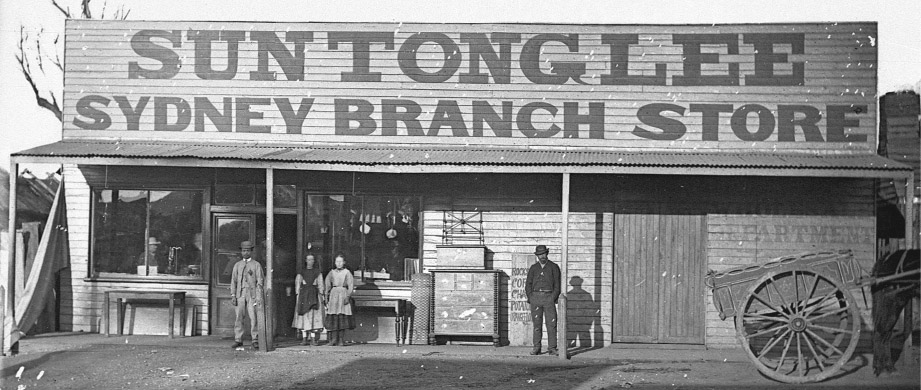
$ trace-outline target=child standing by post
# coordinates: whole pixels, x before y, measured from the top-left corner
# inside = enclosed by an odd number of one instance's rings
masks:
[[[350,271],[345,268],[345,258],[341,255],[337,255],[335,259],[335,269],[329,272],[325,282],[325,286],[327,301],[327,309],[325,326],[328,332],[329,342],[330,346],[336,345],[345,346],[344,335],[346,329],[354,329],[352,314],[353,314],[350,302],[350,298],[354,290],[354,281]]]
[[[321,270],[316,265],[314,254],[308,254],[305,258],[305,266],[295,279],[295,289],[297,296],[295,313],[292,326],[300,330],[303,338],[301,344],[317,346],[323,327],[325,295],[323,276]]]

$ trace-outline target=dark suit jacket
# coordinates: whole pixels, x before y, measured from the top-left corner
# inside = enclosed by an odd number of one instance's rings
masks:
[[[561,293],[561,272],[559,266],[548,259],[544,269],[549,271],[553,285],[552,294],[554,303],[556,303]],[[534,280],[540,273],[542,269],[541,263],[537,262],[529,268],[527,276],[525,290],[529,303],[533,290],[533,286]]]

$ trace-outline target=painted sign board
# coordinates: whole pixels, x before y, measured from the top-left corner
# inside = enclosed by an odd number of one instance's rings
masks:
[[[509,284],[509,328],[508,337],[511,345],[532,346],[532,325],[530,308],[525,291],[528,269],[535,263],[536,258],[533,254],[527,253],[512,253],[512,267],[510,271]]]
[[[89,137],[316,142],[517,145],[619,149],[727,150],[864,152],[876,150],[876,23],[681,25],[448,24],[355,23],[282,23],[70,20],[66,25],[64,138]]]

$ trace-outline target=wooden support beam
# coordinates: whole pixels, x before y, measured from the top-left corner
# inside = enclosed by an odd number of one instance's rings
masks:
[[[17,184],[19,164],[11,161],[9,175],[9,187],[8,240],[7,244],[8,250],[8,256],[6,264],[7,275],[6,286],[6,300],[7,306],[4,310],[4,314],[10,317],[15,323],[15,281],[16,279],[14,266],[16,253],[16,226],[17,204]],[[12,345],[8,345],[11,335],[6,333],[5,323],[0,325],[3,329],[0,333],[3,334],[0,346],[3,350],[3,354],[8,356],[14,348]]]
[[[913,205],[914,199],[914,174],[909,174],[905,179],[905,202],[904,206],[905,224],[905,232],[906,236],[905,249],[915,249],[918,242],[918,232],[915,231],[913,222],[914,220],[914,209]]]
[[[274,335],[276,304],[275,300],[273,271],[274,265],[274,172],[273,168],[266,168],[266,190],[265,194],[266,200],[266,251],[265,255],[266,265],[266,275],[264,288],[265,300],[265,322],[261,324],[263,337],[260,346],[261,351],[266,352],[274,350]]]
[[[562,237],[561,260],[561,293],[559,301],[558,330],[558,344],[559,358],[566,361],[569,357],[568,354],[567,321],[567,294],[566,294],[568,283],[568,244],[570,197],[570,173],[563,173],[562,188]]]

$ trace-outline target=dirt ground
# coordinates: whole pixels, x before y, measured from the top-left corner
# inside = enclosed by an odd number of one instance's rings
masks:
[[[659,357],[631,359],[631,352],[618,352],[606,357],[578,355],[567,361],[548,356],[528,356],[525,348],[502,347],[357,345],[345,347],[317,347],[283,346],[270,353],[256,352],[248,345],[242,350],[232,350],[225,339],[190,345],[178,339],[165,342],[149,337],[123,337],[115,340],[84,335],[92,339],[76,344],[46,340],[43,347],[24,348],[19,355],[3,358],[2,389],[391,389],[585,389],[666,388],[675,389],[794,388],[919,389],[919,370],[913,368],[885,378],[874,378],[868,357],[859,354],[834,378],[826,382],[804,386],[793,386],[772,381],[760,375],[750,362],[728,353],[722,361],[719,350],[696,353],[663,350],[643,355]]]

